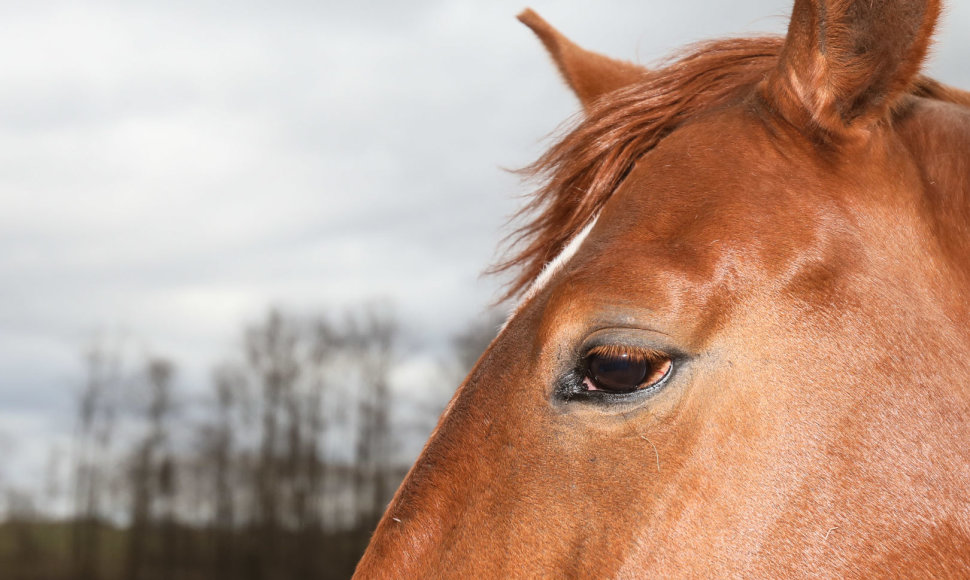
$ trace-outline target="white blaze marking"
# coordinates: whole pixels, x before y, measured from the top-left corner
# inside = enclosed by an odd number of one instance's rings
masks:
[[[564,247],[560,254],[546,264],[540,274],[534,281],[524,295],[522,299],[506,321],[501,330],[505,329],[509,322],[525,304],[538,294],[578,251],[581,246],[598,220],[598,214]]]

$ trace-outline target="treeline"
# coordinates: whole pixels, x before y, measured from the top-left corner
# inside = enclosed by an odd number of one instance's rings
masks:
[[[438,386],[406,398],[396,396],[392,384],[394,367],[407,355],[399,325],[390,309],[370,305],[339,317],[297,316],[274,310],[245,330],[239,355],[214,370],[209,394],[202,399],[188,397],[177,389],[177,363],[154,355],[142,355],[133,369],[121,346],[101,343],[86,353],[86,376],[77,400],[75,436],[70,454],[70,518],[45,518],[43,487],[57,488],[57,481],[38,486],[36,491],[10,490],[7,495],[7,519],[0,527],[0,577],[76,580],[210,578],[217,579],[348,578],[382,512],[409,467],[399,458],[401,439],[429,431],[450,392],[497,331],[494,315],[470,326],[452,341],[452,352],[441,364]]]

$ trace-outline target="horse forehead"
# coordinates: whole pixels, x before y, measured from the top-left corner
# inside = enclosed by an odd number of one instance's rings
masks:
[[[687,318],[702,325],[695,338],[716,331],[707,314],[721,320],[724,311],[744,294],[784,286],[814,268],[839,276],[857,267],[857,240],[839,204],[838,184],[811,166],[813,162],[797,145],[790,150],[779,148],[766,133],[737,123],[737,116],[726,123],[700,125],[675,133],[640,160],[601,212],[594,227],[565,269],[553,302],[582,303],[595,310],[610,302],[647,304],[677,327]]]
[[[757,251],[772,248],[805,247],[818,233],[818,214],[836,211],[839,186],[812,169],[816,161],[795,145],[785,150],[762,128],[744,115],[736,114],[686,128],[676,132],[640,160],[602,211],[599,220],[600,244],[642,247],[646,244],[680,254],[689,254],[702,263],[717,259],[728,249],[758,252],[765,259],[773,253]]]

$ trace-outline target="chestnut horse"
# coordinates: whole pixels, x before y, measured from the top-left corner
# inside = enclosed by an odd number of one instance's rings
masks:
[[[357,578],[475,578],[970,577],[970,95],[919,75],[940,10],[939,0],[796,0],[787,37],[710,42],[653,71],[578,48],[529,10],[519,17],[537,33],[584,107],[584,118],[533,167],[545,180],[529,208],[516,255],[499,268],[519,272],[511,288],[520,305],[451,401],[430,440],[390,505],[357,569]]]

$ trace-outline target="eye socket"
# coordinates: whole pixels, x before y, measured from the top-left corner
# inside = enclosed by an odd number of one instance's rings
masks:
[[[670,356],[662,352],[620,345],[606,345],[594,347],[584,357],[584,371],[583,386],[586,392],[602,391],[614,394],[623,394],[648,389],[664,381],[673,368],[673,362]]]

